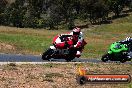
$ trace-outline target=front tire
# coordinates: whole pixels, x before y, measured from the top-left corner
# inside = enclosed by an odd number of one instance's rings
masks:
[[[49,48],[49,49],[42,54],[42,58],[43,60],[47,60],[51,59],[51,55],[53,52],[53,50]]]
[[[101,60],[104,62],[108,61],[109,59],[109,54],[106,54],[102,56]]]

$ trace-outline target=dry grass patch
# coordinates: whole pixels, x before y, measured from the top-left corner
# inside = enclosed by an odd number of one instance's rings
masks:
[[[15,50],[17,48],[13,45],[12,45],[4,43],[0,43],[0,50]]]
[[[37,65],[26,64],[20,65],[1,65],[0,68],[0,80],[1,88],[9,88],[7,87],[14,88],[24,88],[22,87],[28,88],[26,87],[35,88],[47,88],[45,87],[52,88],[96,88],[94,87],[101,88],[126,88],[126,87],[130,88],[131,84],[96,84],[88,84],[81,86],[76,83],[77,69],[80,66],[85,67],[83,68],[87,69],[87,74],[130,74],[132,77],[132,70],[131,72],[132,66],[132,65],[128,64],[118,64],[114,63],[112,64],[98,63],[100,64],[92,63],[82,64],[84,63],[80,64],[53,64],[47,65],[49,64]],[[13,70],[15,69],[6,69],[9,68],[14,68],[13,67],[17,69]]]
[[[40,29],[24,28],[22,28],[10,27],[0,26],[0,32],[3,33],[16,34],[20,34],[29,35],[42,36],[47,36],[47,38],[51,38],[51,36],[62,33],[67,32],[67,30],[58,30],[60,31],[56,30],[52,30]]]

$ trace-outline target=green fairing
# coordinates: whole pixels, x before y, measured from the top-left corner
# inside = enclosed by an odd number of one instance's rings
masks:
[[[111,44],[110,49],[108,52],[109,54],[114,53],[118,53],[122,51],[127,51],[128,49],[125,44],[122,44],[118,42],[114,42],[116,43]]]

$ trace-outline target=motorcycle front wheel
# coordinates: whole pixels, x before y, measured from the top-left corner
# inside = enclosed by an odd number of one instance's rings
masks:
[[[49,48],[50,49],[48,49],[42,54],[42,58],[43,60],[47,60],[51,59],[51,56],[53,52],[53,50]]]
[[[109,60],[109,54],[104,54],[101,59],[104,63],[105,62]]]

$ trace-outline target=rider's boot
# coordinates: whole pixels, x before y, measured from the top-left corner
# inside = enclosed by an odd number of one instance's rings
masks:
[[[76,56],[77,57],[79,58],[81,55],[81,51],[77,51]]]
[[[132,56],[127,56],[128,59],[132,58],[130,57]]]

